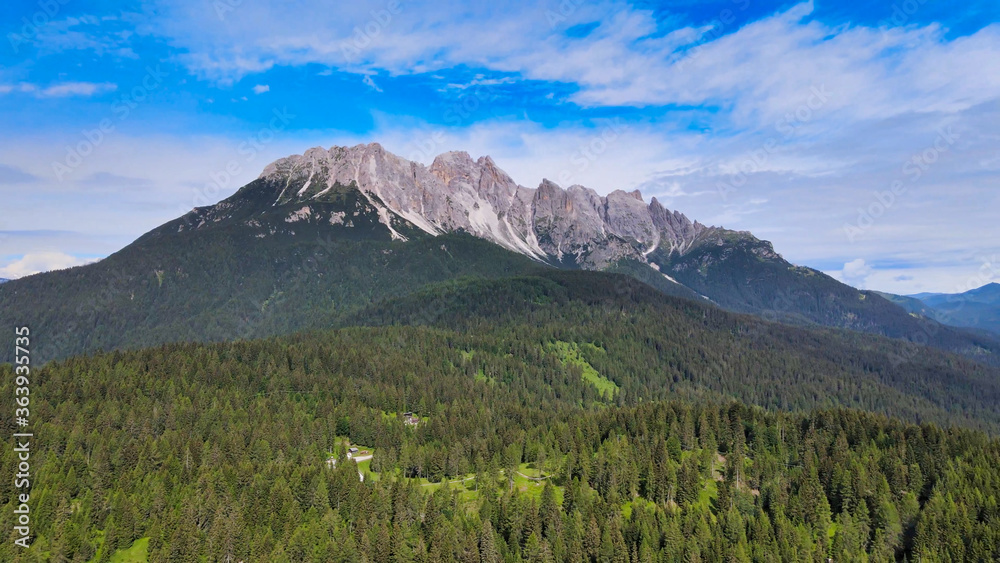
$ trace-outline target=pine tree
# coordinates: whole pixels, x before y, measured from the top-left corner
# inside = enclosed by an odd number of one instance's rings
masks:
[[[479,546],[480,559],[481,563],[501,563],[501,557],[497,547],[495,535],[491,522],[488,520],[484,522],[480,535]]]

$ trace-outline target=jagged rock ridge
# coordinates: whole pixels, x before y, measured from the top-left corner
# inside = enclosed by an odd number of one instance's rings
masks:
[[[655,198],[647,205],[639,192],[614,191],[604,198],[591,189],[576,184],[565,189],[546,179],[535,190],[518,184],[487,155],[474,161],[467,152],[448,152],[437,157],[429,167],[395,156],[376,143],[351,147],[316,148],[277,161],[267,166],[259,178],[274,190],[273,206],[321,201],[346,186],[356,187],[368,200],[395,238],[405,239],[395,226],[402,222],[431,235],[462,230],[538,260],[572,264],[589,269],[602,269],[623,258],[643,260],[654,251],[683,252],[708,228],[662,206]],[[309,211],[298,210],[298,218]]]

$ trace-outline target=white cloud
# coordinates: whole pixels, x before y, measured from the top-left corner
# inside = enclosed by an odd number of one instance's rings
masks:
[[[64,83],[56,84],[40,90],[40,96],[45,97],[89,96],[103,93],[115,91],[118,85],[107,83],[71,82]]]
[[[957,111],[997,97],[1000,87],[1000,24],[989,25],[973,35],[950,40],[940,25],[886,29],[860,26],[831,26],[809,19],[814,5],[807,1],[718,37],[710,28],[666,27],[651,12],[613,1],[579,4],[569,17],[553,26],[536,3],[506,3],[503,9],[454,1],[402,4],[399,13],[377,16],[387,8],[380,2],[359,2],[335,11],[320,11],[305,19],[274,1],[242,5],[225,18],[224,26],[206,15],[211,6],[202,2],[164,5],[161,32],[189,53],[182,60],[200,75],[227,82],[277,66],[315,63],[365,74],[379,69],[392,75],[430,72],[462,66],[519,74],[523,78],[580,85],[572,100],[590,106],[693,104],[715,103],[742,123],[771,124],[807,101],[813,88],[825,86],[833,94],[826,106],[827,119],[884,117],[916,111]],[[570,37],[563,32],[574,24],[602,21],[587,37]],[[353,54],[345,60],[345,45]]]
[[[124,12],[114,16],[107,15],[100,17],[87,15],[51,20],[37,28],[33,35],[18,37],[19,41],[25,41],[35,46],[41,55],[70,51],[91,51],[99,56],[110,55],[119,58],[135,59],[139,57],[132,48],[132,40],[136,35],[131,26],[142,21],[142,17],[137,14]]]
[[[269,85],[262,85],[258,84],[253,87],[253,92],[256,94],[262,94],[270,91],[270,89]]]
[[[866,288],[868,278],[874,273],[874,269],[863,259],[860,258],[844,264],[843,268],[840,272],[840,279],[851,285],[862,289]]]
[[[34,92],[38,89],[35,85],[27,83],[20,83],[15,85],[7,84],[0,84],[0,94],[8,94],[14,92],[20,92],[27,93]]]
[[[60,252],[40,252],[29,254],[0,267],[0,278],[14,279],[43,272],[68,268],[85,264],[94,261],[76,257]]]
[[[32,93],[36,96],[49,98],[54,97],[89,96],[116,91],[117,85],[109,83],[75,82],[65,82],[51,85],[44,88],[34,84],[24,83],[13,85],[0,85],[0,94],[8,94],[13,92]]]
[[[374,81],[370,75],[366,74],[363,79],[363,83],[373,90],[377,92],[383,92],[382,88],[379,87]]]
[[[946,293],[962,293],[982,286],[994,281],[1000,281],[1000,253],[992,256],[981,256],[955,261],[941,262],[934,260],[915,266],[902,268],[894,267],[874,267],[865,279],[865,288],[886,291],[901,295],[908,295],[925,292]],[[842,269],[826,273],[844,282]]]

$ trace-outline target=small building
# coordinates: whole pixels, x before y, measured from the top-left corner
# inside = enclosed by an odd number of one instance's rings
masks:
[[[348,449],[348,452],[352,454],[355,454],[360,450],[356,447],[352,447]]]
[[[411,426],[417,426],[421,421],[419,417],[410,413],[406,413],[403,418],[404,424]]]

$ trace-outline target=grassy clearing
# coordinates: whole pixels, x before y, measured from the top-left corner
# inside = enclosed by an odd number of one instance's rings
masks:
[[[120,550],[110,557],[110,563],[147,563],[148,559],[148,546],[150,539],[148,536],[137,540],[127,550]]]
[[[488,383],[490,385],[495,385],[496,382],[495,378],[487,376],[482,368],[480,366],[475,376],[475,380],[478,382]],[[474,357],[474,351],[459,351],[464,362],[472,362]]]
[[[594,386],[603,398],[610,399],[619,391],[618,384],[603,376],[584,359],[581,353],[580,346],[574,343],[558,341],[551,345],[549,349],[558,355],[564,366],[575,366],[581,368],[583,380]],[[586,349],[603,353],[602,349],[590,343],[583,345]]]
[[[136,540],[129,548],[116,551],[110,558],[110,563],[148,563],[148,545],[150,540],[149,536]],[[100,557],[100,550],[98,553],[90,563],[96,563]]]
[[[449,489],[458,493],[460,502],[469,505],[473,505],[479,498],[474,475],[470,475],[465,477],[447,480],[435,483],[423,478],[417,479],[410,479],[419,485],[424,492],[433,493],[447,485]]]
[[[640,497],[636,498],[623,504],[621,508],[621,513],[624,520],[630,520],[633,511],[640,511],[648,509],[651,510],[655,510],[656,504],[650,501],[648,501]]]
[[[713,479],[706,479],[704,488],[700,491],[696,506],[710,512],[713,505],[713,501],[717,501],[718,497],[718,483]]]
[[[398,470],[386,475],[372,473],[365,464],[363,471],[368,479],[392,478],[405,479],[420,487],[422,491],[429,494],[437,491],[447,485],[452,490],[457,492],[460,502],[471,508],[480,499],[475,479],[475,473],[438,482],[433,482],[425,478],[404,478]],[[539,501],[545,484],[552,476],[548,474],[543,474],[541,480],[536,476],[540,474],[533,463],[520,464],[514,476],[513,486],[522,493],[530,496]],[[509,482],[501,469],[496,491],[500,492],[509,486]],[[564,491],[563,486],[554,485],[554,500],[559,504],[563,503]],[[359,464],[360,469],[364,464]]]
[[[529,495],[537,500],[540,499],[545,483],[552,475],[542,473],[542,478],[538,479],[539,472],[533,463],[525,463],[519,465],[518,469],[514,477],[514,487],[521,492]],[[560,486],[554,485],[554,497],[557,503],[561,505],[564,497],[564,488]]]
[[[486,383],[490,385],[495,385],[496,381],[493,377],[486,376],[482,368],[480,368],[475,376],[475,381]]]

